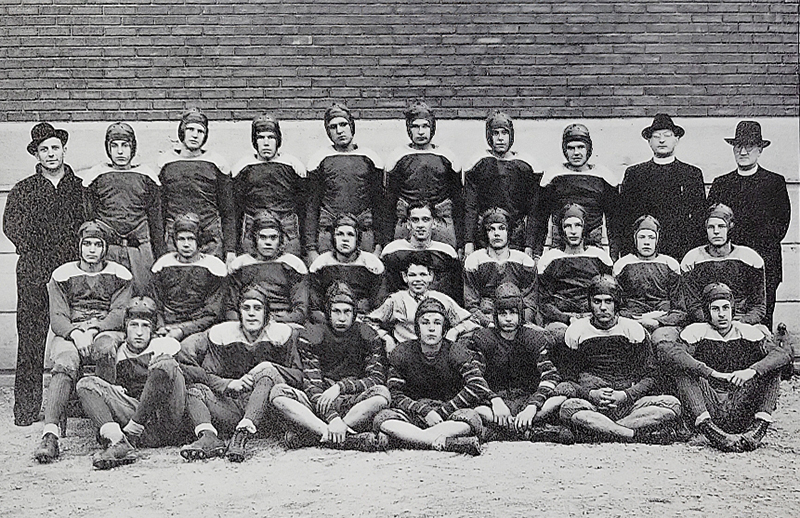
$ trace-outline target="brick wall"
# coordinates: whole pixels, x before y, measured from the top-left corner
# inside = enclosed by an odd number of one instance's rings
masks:
[[[0,123],[40,119],[81,121],[174,119],[188,102],[202,106],[213,119],[245,119],[266,108],[287,119],[316,118],[331,99],[344,99],[365,118],[396,118],[409,97],[425,96],[444,118],[483,117],[489,108],[503,107],[516,117],[641,117],[666,109],[677,116],[798,116],[798,2],[655,0],[626,2],[542,0],[503,2],[480,0],[356,0],[349,2],[338,0],[200,0],[168,3],[164,0],[3,0],[0,6]]]

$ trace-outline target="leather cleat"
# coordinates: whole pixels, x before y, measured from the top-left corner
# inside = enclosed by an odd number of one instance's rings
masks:
[[[231,462],[235,462],[239,463],[244,461],[246,457],[246,444],[252,435],[246,428],[238,428],[231,439],[225,454],[226,458]]]
[[[299,449],[305,447],[321,446],[319,438],[307,433],[290,429],[285,431],[284,436],[284,444],[287,449]]]
[[[447,437],[443,449],[445,451],[466,454],[474,456],[477,456],[481,454],[481,447],[480,442],[476,436],[469,436],[465,437]]]
[[[770,423],[761,419],[755,419],[749,428],[742,435],[742,440],[741,445],[745,451],[753,451],[759,447],[768,430]]]
[[[549,442],[570,445],[575,443],[575,437],[571,430],[565,426],[561,425],[552,425],[546,424],[544,425],[538,425],[525,432],[524,438],[532,442]]]
[[[373,432],[363,432],[361,433],[348,435],[342,445],[342,449],[362,451],[363,452],[369,452],[386,451],[388,448],[388,436],[382,433],[376,434]]]
[[[99,470],[108,470],[116,467],[133,463],[137,460],[136,450],[124,435],[123,439],[116,443],[111,445],[101,452],[96,453],[92,458],[93,467]]]
[[[189,461],[198,460],[202,460],[224,456],[226,449],[226,443],[220,439],[211,431],[206,430],[200,433],[200,437],[192,443],[182,447],[179,454],[185,459]]]
[[[696,426],[706,437],[714,447],[724,452],[743,452],[744,448],[742,442],[742,436],[730,434],[721,429],[710,419],[705,420]]]
[[[52,433],[48,433],[43,436],[39,445],[34,454],[34,458],[41,464],[49,463],[57,459],[59,455],[58,438]]]

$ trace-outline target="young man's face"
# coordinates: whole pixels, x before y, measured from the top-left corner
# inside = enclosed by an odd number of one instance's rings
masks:
[[[706,228],[708,241],[713,246],[720,247],[725,245],[728,241],[728,226],[725,220],[718,218],[709,218],[706,223]]]
[[[264,305],[261,301],[254,299],[250,299],[242,302],[239,307],[241,321],[243,329],[248,332],[255,334],[260,333],[266,324],[266,310]]]
[[[64,162],[65,148],[62,143],[61,140],[55,137],[51,137],[38,145],[36,152],[36,157],[40,164],[46,169],[51,171],[55,171],[61,168]]]
[[[436,346],[442,342],[444,326],[444,316],[439,313],[424,313],[420,318],[419,322],[420,334],[420,340],[425,344],[431,346]]]
[[[103,240],[98,238],[88,237],[81,240],[81,259],[88,264],[96,264],[100,262],[102,258],[105,246]]]
[[[725,299],[712,301],[709,308],[710,322],[711,326],[723,335],[729,331],[732,325],[733,315],[733,309],[729,300]]]
[[[433,218],[430,209],[426,207],[411,209],[409,216],[408,223],[412,235],[419,241],[426,241],[431,237],[433,222]]]
[[[426,119],[416,119],[411,122],[410,127],[411,138],[413,143],[418,146],[423,146],[429,144],[432,139],[430,122]]]
[[[562,228],[565,240],[572,246],[578,246],[582,244],[583,240],[584,225],[582,220],[577,217],[568,217],[562,223]]]
[[[129,320],[126,326],[126,340],[130,348],[135,352],[141,352],[149,345],[152,335],[152,324],[149,320],[143,319],[138,319],[134,318]]]
[[[329,137],[336,146],[342,147],[346,147],[350,145],[353,139],[353,133],[349,121],[344,117],[335,117],[328,122],[327,127]]]
[[[417,295],[421,295],[427,292],[433,279],[433,276],[428,267],[423,265],[411,264],[406,272],[401,273],[403,280],[412,294]]]
[[[496,250],[500,250],[504,248],[508,245],[508,229],[505,223],[492,223],[487,230],[487,237],[489,246]]]
[[[647,257],[651,257],[655,254],[658,237],[654,231],[648,229],[638,230],[635,237],[637,252],[639,256],[647,258]]]
[[[114,166],[122,168],[127,167],[130,163],[133,157],[132,152],[132,147],[130,142],[126,140],[112,140],[109,144],[109,149],[112,162]]]
[[[354,309],[352,305],[345,303],[333,303],[330,308],[330,317],[331,325],[335,331],[342,332],[347,331],[353,325],[354,317]]]
[[[256,240],[256,249],[258,254],[264,259],[273,259],[278,256],[280,249],[280,234],[277,229],[267,228],[259,231]]]
[[[194,151],[199,150],[202,146],[204,142],[206,134],[206,129],[202,124],[196,123],[189,123],[184,126],[184,136],[183,143],[189,151]]]
[[[175,244],[177,252],[182,259],[192,259],[197,254],[198,248],[197,237],[193,232],[187,231],[179,231],[175,237]]]
[[[672,156],[674,153],[679,140],[674,134],[672,130],[665,129],[663,130],[658,130],[653,132],[651,137],[648,141],[650,147],[656,157],[665,158]]]
[[[500,331],[508,333],[513,333],[519,328],[520,322],[520,316],[518,310],[515,308],[509,308],[505,309],[502,309],[497,312],[497,319]]]
[[[611,295],[603,294],[598,294],[590,297],[590,308],[596,325],[603,327],[609,327],[614,324],[616,319],[615,304],[613,297]]]
[[[351,254],[356,250],[357,244],[357,231],[353,226],[347,225],[341,225],[334,230],[334,247],[338,253],[347,256]]]
[[[738,166],[739,167],[744,170],[751,169],[756,166],[762,152],[764,149],[755,144],[751,144],[745,145],[737,144],[733,146],[734,156]]]
[[[576,168],[584,166],[588,160],[588,149],[585,143],[581,141],[574,141],[566,143],[566,157],[569,164]]]
[[[498,155],[502,155],[509,151],[510,147],[510,132],[505,128],[494,128],[491,133],[492,147],[492,151]]]
[[[278,148],[278,141],[276,133],[269,131],[262,131],[257,134],[256,142],[257,152],[260,158],[264,160],[270,160],[277,154]]]

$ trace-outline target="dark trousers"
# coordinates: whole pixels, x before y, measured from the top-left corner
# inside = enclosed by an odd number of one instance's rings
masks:
[[[770,331],[774,332],[773,325],[773,318],[776,302],[776,294],[779,284],[768,284],[766,286],[766,296],[765,300],[766,304],[766,311],[762,322]]]
[[[50,323],[48,295],[46,284],[31,282],[24,277],[18,276],[17,281],[18,298],[16,319],[17,323],[18,341],[14,396],[15,396],[14,411],[15,420],[21,422],[33,420],[38,416],[42,404],[43,382],[43,370],[46,338]]]

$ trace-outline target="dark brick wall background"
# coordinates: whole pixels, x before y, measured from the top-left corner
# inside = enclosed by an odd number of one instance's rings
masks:
[[[246,119],[267,108],[286,120],[316,118],[332,99],[344,99],[364,118],[395,118],[410,97],[425,97],[444,119],[483,117],[490,108],[502,107],[518,118],[642,117],[664,110],[678,116],[798,116],[798,1],[632,1],[628,2],[542,0],[518,2],[427,0],[339,1],[321,0],[262,0],[255,2],[219,0],[172,2],[165,0],[1,0],[0,5],[0,123],[43,119],[63,121],[173,120],[187,104],[199,105],[214,119]]]

